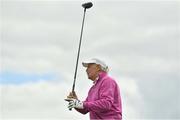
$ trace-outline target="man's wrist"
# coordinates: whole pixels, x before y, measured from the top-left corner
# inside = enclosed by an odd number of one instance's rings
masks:
[[[76,104],[75,108],[82,109],[84,108],[83,103],[82,101],[78,100],[76,100]]]

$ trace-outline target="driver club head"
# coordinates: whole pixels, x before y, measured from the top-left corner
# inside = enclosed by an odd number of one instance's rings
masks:
[[[83,4],[82,3],[82,7],[86,9],[91,8],[93,6],[92,2],[88,2]]]

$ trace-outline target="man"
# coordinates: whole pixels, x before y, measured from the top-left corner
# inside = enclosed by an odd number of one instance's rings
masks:
[[[83,114],[90,113],[90,119],[92,120],[96,119],[117,120],[121,120],[122,118],[122,110],[120,93],[118,85],[114,79],[108,76],[108,66],[102,61],[98,59],[92,59],[88,61],[81,63],[84,65],[83,66],[87,68],[86,70],[88,78],[93,81],[93,85],[90,89],[88,93],[88,95],[85,101],[79,101],[75,92],[71,92],[68,97],[69,99],[69,103],[68,108],[70,109],[74,108],[79,112]]]

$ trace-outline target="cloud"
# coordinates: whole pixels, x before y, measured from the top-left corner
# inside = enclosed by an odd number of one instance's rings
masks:
[[[123,119],[132,119],[141,118],[141,113],[140,115],[142,109],[141,108],[143,107],[144,103],[143,97],[141,96],[141,92],[139,91],[138,84],[136,82],[137,80],[131,78],[125,77],[119,77],[117,80],[121,90],[122,101],[123,105],[122,104],[123,108]]]
[[[3,92],[1,102],[3,103],[2,106],[2,113],[3,119],[12,119],[10,118],[17,119],[64,119],[68,119],[73,118],[80,119],[80,117],[76,112],[72,111],[72,112],[68,111],[67,106],[66,108],[67,104],[64,100],[67,94],[68,87],[66,84],[60,83],[41,82],[34,84],[29,83],[31,84],[13,85],[1,86],[1,88]],[[81,118],[83,117],[82,115]]]
[[[29,83],[17,85],[1,85],[2,95],[1,96],[2,113],[3,119],[12,119],[10,118],[17,119],[71,119],[87,119],[89,118],[88,114],[84,116],[85,115],[81,115],[73,110],[74,111],[68,111],[67,107],[67,103],[63,100],[65,99],[70,89],[70,87],[67,83],[54,81],[49,82],[47,81],[38,81],[40,82],[33,83]],[[127,118],[131,118],[139,116],[137,106],[141,105],[143,101],[139,92],[138,87],[135,82],[135,80],[128,78],[122,78],[118,80],[117,81],[120,86],[123,100],[123,104],[124,110],[123,109],[124,117]],[[79,99],[83,100],[86,98],[87,92],[90,87],[93,84],[89,81],[81,81],[81,78],[76,86],[77,92],[79,95]],[[135,101],[139,101],[140,102],[135,102]],[[84,86],[83,88],[80,86]]]
[[[80,57],[80,62],[87,58],[94,57],[102,58],[110,67],[110,72],[117,80],[122,89],[122,93],[124,105],[125,116],[130,119],[136,119],[140,118],[145,119],[178,119],[180,114],[178,106],[179,92],[179,46],[178,42],[179,38],[179,5],[177,1],[114,1],[94,1],[94,5],[92,9],[87,11]],[[81,1],[71,2],[73,1],[30,1],[26,2],[20,1],[2,1],[2,6],[1,21],[4,23],[0,26],[2,30],[1,48],[0,53],[1,71],[13,71],[22,72],[26,74],[37,74],[52,73],[58,76],[57,80],[49,81],[42,81],[38,83],[29,83],[17,86],[11,85],[2,86],[1,90],[3,103],[3,116],[15,118],[42,118],[65,119],[74,117],[81,120],[82,116],[74,112],[69,112],[65,106],[63,99],[71,88],[79,39],[80,30],[83,11],[81,7]],[[79,63],[77,86],[77,90],[81,99],[85,98],[91,83],[90,81],[86,81],[87,77],[83,67]],[[162,107],[157,108],[160,104]],[[84,119],[88,118],[86,115]],[[84,88],[79,86],[85,86]]]

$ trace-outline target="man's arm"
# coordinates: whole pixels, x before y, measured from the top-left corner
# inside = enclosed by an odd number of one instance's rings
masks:
[[[75,110],[83,114],[87,114],[89,111],[88,110],[84,108],[85,109],[79,109],[75,108]]]
[[[94,101],[90,101],[86,102],[86,100],[83,104],[85,109],[86,108],[89,112],[90,111],[98,112],[105,111],[111,108],[114,101],[114,99],[115,85],[114,81],[107,79],[109,80],[106,80],[103,82],[99,91],[99,96],[100,98],[98,100]]]

